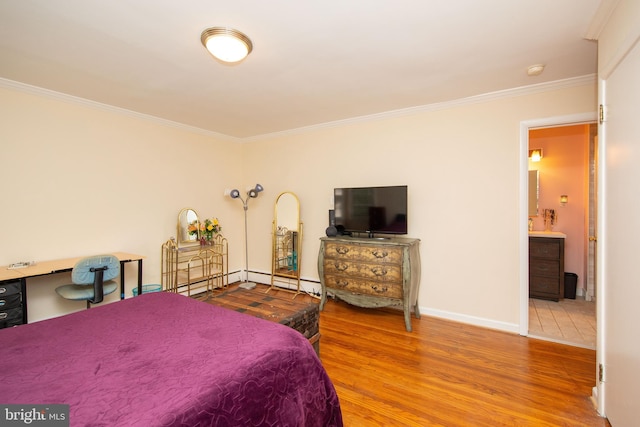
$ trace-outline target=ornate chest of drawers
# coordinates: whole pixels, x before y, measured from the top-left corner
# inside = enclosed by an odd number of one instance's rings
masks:
[[[419,239],[405,238],[375,239],[344,237],[322,237],[318,261],[318,268],[322,289],[320,308],[322,311],[328,295],[357,306],[370,308],[392,306],[400,306],[404,309],[405,326],[408,331],[412,330],[410,316],[412,307],[416,317],[420,316],[417,303],[420,274]]]
[[[532,298],[544,299],[558,301],[564,297],[564,238],[529,237],[529,296]]]

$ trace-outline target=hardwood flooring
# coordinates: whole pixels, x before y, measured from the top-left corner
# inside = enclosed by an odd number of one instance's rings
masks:
[[[608,421],[598,416],[590,398],[595,381],[595,351],[424,316],[420,319],[412,319],[414,332],[405,332],[402,314],[395,310],[363,309],[330,299],[320,315],[320,353],[322,362],[335,386],[341,401],[345,426],[564,426],[609,426]]]
[[[339,301],[329,300],[320,314],[320,358],[338,393],[345,427],[408,426],[474,426],[550,426],[611,427],[606,419],[599,417],[591,401],[592,388],[595,384],[595,351],[430,317],[423,315],[421,319],[412,318],[413,332],[406,332],[402,312],[391,309],[362,309]],[[302,294],[295,297],[317,302],[313,297]],[[279,293],[293,297],[291,293],[274,290]]]

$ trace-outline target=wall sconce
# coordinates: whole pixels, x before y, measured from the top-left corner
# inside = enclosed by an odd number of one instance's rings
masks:
[[[531,149],[533,150],[529,150],[529,159],[534,162],[538,162],[542,159],[543,155],[543,153],[542,149]]]
[[[568,202],[568,195],[561,195],[560,198],[560,205],[564,207]]]

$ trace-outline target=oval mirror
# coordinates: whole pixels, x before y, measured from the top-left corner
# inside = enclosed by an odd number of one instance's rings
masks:
[[[179,211],[177,229],[177,240],[178,244],[183,244],[198,243],[200,236],[200,225],[198,216],[194,209],[185,208]]]
[[[278,228],[285,229],[292,231],[298,231],[299,225],[299,202],[297,196],[292,193],[287,192],[280,194],[276,201],[274,215],[274,220]]]
[[[302,226],[300,219],[300,210],[299,199],[294,193],[288,192],[283,192],[277,197],[274,208],[273,231],[273,246],[272,275],[271,286],[274,286],[276,278],[284,278],[297,279],[295,293],[300,293],[300,276],[301,254]]]

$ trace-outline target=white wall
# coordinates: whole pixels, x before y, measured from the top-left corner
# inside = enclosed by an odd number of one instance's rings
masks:
[[[176,235],[177,215],[182,207],[192,207],[202,216],[218,216],[230,240],[242,242],[241,209],[223,196],[224,188],[241,184],[243,169],[241,145],[160,123],[85,105],[62,98],[35,95],[4,88],[0,90],[0,192],[4,196],[0,213],[0,266],[22,260],[39,261],[117,251],[144,254],[144,283],[160,283],[160,248],[163,242]],[[48,318],[60,313],[82,309],[85,303],[64,301],[54,293],[55,285],[69,281],[68,273],[30,280],[28,284],[29,321]],[[136,267],[127,265],[127,296],[135,283]],[[234,252],[232,266],[240,265],[240,256]],[[115,292],[108,299],[117,299]]]
[[[521,121],[544,117],[593,112],[596,104],[596,89],[594,80],[586,85],[542,93],[508,97],[488,97],[485,102],[472,103],[376,121],[354,123],[295,134],[278,136],[249,143],[244,157],[249,182],[260,181],[265,188],[264,199],[250,210],[252,269],[269,270],[269,230],[273,199],[281,190],[291,190],[300,196],[304,225],[304,237],[301,275],[305,278],[317,280],[316,260],[321,237],[327,225],[327,215],[334,187],[407,184],[409,188],[409,236],[421,239],[422,279],[419,300],[423,313],[439,315],[517,332],[519,317],[519,224],[526,223],[527,217],[519,218],[519,127]]]
[[[421,239],[422,279],[419,304],[424,312],[518,332],[519,311],[519,229],[528,218],[519,216],[520,121],[594,111],[596,103],[595,81],[586,79],[578,84],[560,84],[545,92],[526,90],[498,94],[376,120],[349,122],[238,143],[111,112],[5,89],[0,94],[0,190],[9,195],[0,214],[0,233],[3,242],[0,265],[19,260],[40,260],[119,250],[145,254],[145,283],[159,281],[160,246],[173,232],[178,209],[190,205],[203,216],[219,216],[230,243],[232,270],[244,267],[242,207],[239,202],[221,196],[224,189],[262,184],[266,190],[249,203],[249,269],[270,274],[271,230],[274,200],[281,191],[294,191],[300,199],[304,236],[301,274],[306,280],[317,281],[318,238],[324,235],[334,187],[405,184],[409,186],[409,235]],[[49,287],[31,313],[42,318],[61,308],[59,298],[50,298],[53,288]],[[81,166],[91,156],[107,161],[108,166]],[[106,195],[104,203],[86,200],[94,192]],[[20,193],[11,192],[18,182],[25,189]]]

